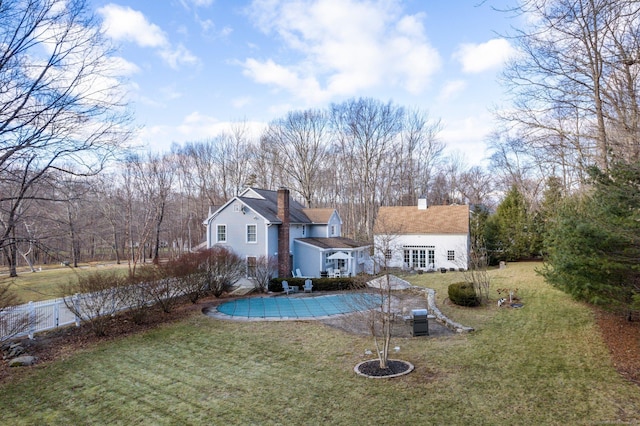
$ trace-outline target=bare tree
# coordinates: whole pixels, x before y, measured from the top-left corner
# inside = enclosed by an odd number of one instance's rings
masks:
[[[507,122],[523,130],[527,141],[542,148],[569,149],[579,156],[573,165],[579,167],[596,164],[603,170],[607,170],[612,157],[625,158],[637,158],[640,152],[638,142],[638,106],[637,95],[638,73],[638,35],[640,28],[640,7],[636,1],[626,0],[524,0],[515,10],[527,16],[527,27],[519,29],[515,37],[521,54],[515,57],[505,72],[505,80],[514,95],[514,107],[501,115]]]
[[[379,217],[376,223],[374,246],[374,257],[375,269],[380,271],[382,275],[370,286],[370,290],[364,293],[365,300],[361,303],[375,306],[375,308],[364,312],[367,317],[367,321],[375,346],[381,369],[387,369],[391,339],[391,330],[394,313],[392,309],[392,280],[389,269],[389,265],[394,255],[400,248],[397,240],[403,225],[395,223],[387,223]]]
[[[275,257],[271,257],[261,256],[256,259],[254,264],[248,264],[249,274],[254,283],[254,288],[261,293],[266,293],[268,290],[269,283],[277,274],[278,269],[277,258]]]
[[[37,186],[53,169],[63,173],[89,175],[99,172],[121,142],[128,137],[128,118],[120,89],[120,78],[109,56],[109,48],[97,24],[89,14],[87,3],[81,0],[34,0],[30,1],[4,1],[0,4],[0,91],[3,95],[0,100],[0,179],[3,183],[3,190],[0,196],[0,248],[6,253],[12,277],[16,275],[14,230],[20,219],[20,207],[26,200],[38,198]]]
[[[385,103],[370,98],[348,100],[340,104],[333,104],[331,108],[334,132],[337,143],[335,147],[336,154],[341,158],[340,165],[345,172],[341,177],[341,184],[346,190],[342,195],[348,209],[347,220],[352,221],[356,236],[371,241],[375,215],[379,202],[379,185],[384,160],[391,152],[392,143],[399,135],[402,129],[404,109],[389,102]],[[360,211],[356,211],[356,206],[360,207]]]
[[[327,154],[330,134],[329,119],[325,111],[318,110],[301,111],[289,112],[286,117],[275,120],[271,123],[263,136],[263,140],[271,146],[269,152],[278,152],[278,164],[291,179],[291,187],[303,197],[308,207],[315,207],[315,197],[319,183],[320,172]]]

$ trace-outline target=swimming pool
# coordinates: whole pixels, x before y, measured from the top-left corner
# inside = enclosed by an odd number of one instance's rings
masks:
[[[350,293],[318,296],[300,297],[260,297],[239,299],[221,304],[217,308],[218,312],[229,316],[243,318],[279,319],[298,319],[324,317],[372,309],[380,302],[374,294]]]

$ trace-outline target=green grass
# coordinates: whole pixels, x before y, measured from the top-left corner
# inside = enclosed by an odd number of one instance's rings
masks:
[[[625,381],[614,371],[589,309],[546,285],[533,272],[533,264],[512,264],[505,270],[491,272],[498,288],[517,283],[525,306],[521,309],[458,309],[452,308],[455,320],[468,319],[478,332],[444,338],[394,339],[393,344],[402,347],[397,357],[412,362],[417,369],[409,375],[389,380],[364,379],[353,372],[354,365],[365,358],[364,351],[372,348],[372,339],[350,335],[315,322],[236,322],[215,320],[198,314],[186,320],[139,335],[100,344],[49,365],[44,365],[26,372],[13,382],[0,385],[2,424],[414,424],[478,425],[640,423],[640,394],[638,387]],[[438,295],[455,273],[415,276],[415,282],[438,281]]]
[[[61,286],[67,284],[79,274],[116,268],[126,274],[128,269],[126,264],[120,265],[113,264],[104,266],[98,266],[85,264],[78,268],[62,267],[53,267],[36,272],[32,272],[24,270],[18,272],[18,277],[11,278],[6,274],[0,275],[0,284],[10,284],[12,290],[16,295],[20,303],[34,302],[61,297],[60,290]]]

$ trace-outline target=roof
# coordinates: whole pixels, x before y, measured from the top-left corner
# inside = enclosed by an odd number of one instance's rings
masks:
[[[303,210],[306,215],[311,221],[312,223],[321,224],[327,224],[329,221],[332,215],[336,210],[332,208],[306,208]]]
[[[470,229],[469,222],[470,213],[468,205],[447,205],[443,206],[432,206],[425,209],[421,210],[414,206],[380,207],[374,228],[374,233],[379,234],[468,234]]]
[[[271,223],[281,223],[280,219],[277,215],[277,199],[278,195],[277,191],[266,190],[262,189],[251,188],[251,190],[258,194],[262,199],[251,196],[247,197],[240,196],[236,197]],[[311,223],[311,221],[304,212],[305,208],[290,196],[289,199],[290,223]]]
[[[309,244],[322,249],[352,249],[356,248],[369,246],[371,244],[356,241],[345,237],[332,237],[328,238],[299,238],[295,240],[301,242]]]
[[[254,188],[246,188],[239,196],[235,197],[222,206],[211,207],[209,217],[207,221],[211,219],[212,215],[219,211],[223,207],[229,204],[235,199],[239,200],[264,218],[269,222],[275,224],[283,223],[277,214],[278,192],[276,191]],[[301,204],[289,196],[289,222],[293,224],[327,224],[335,210],[332,208],[324,208],[316,209],[306,208]]]

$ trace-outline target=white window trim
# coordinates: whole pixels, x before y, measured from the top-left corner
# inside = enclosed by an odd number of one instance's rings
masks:
[[[258,242],[257,225],[255,224],[247,224],[246,226],[246,230],[245,235],[247,245],[248,244],[257,244]],[[253,226],[254,228],[255,241],[249,241],[249,227],[250,227]]]
[[[215,237],[216,243],[226,243],[228,239],[228,228],[226,224],[216,224],[215,231]],[[225,239],[220,241],[219,236],[219,229],[220,227],[224,227],[225,233],[224,231]]]

